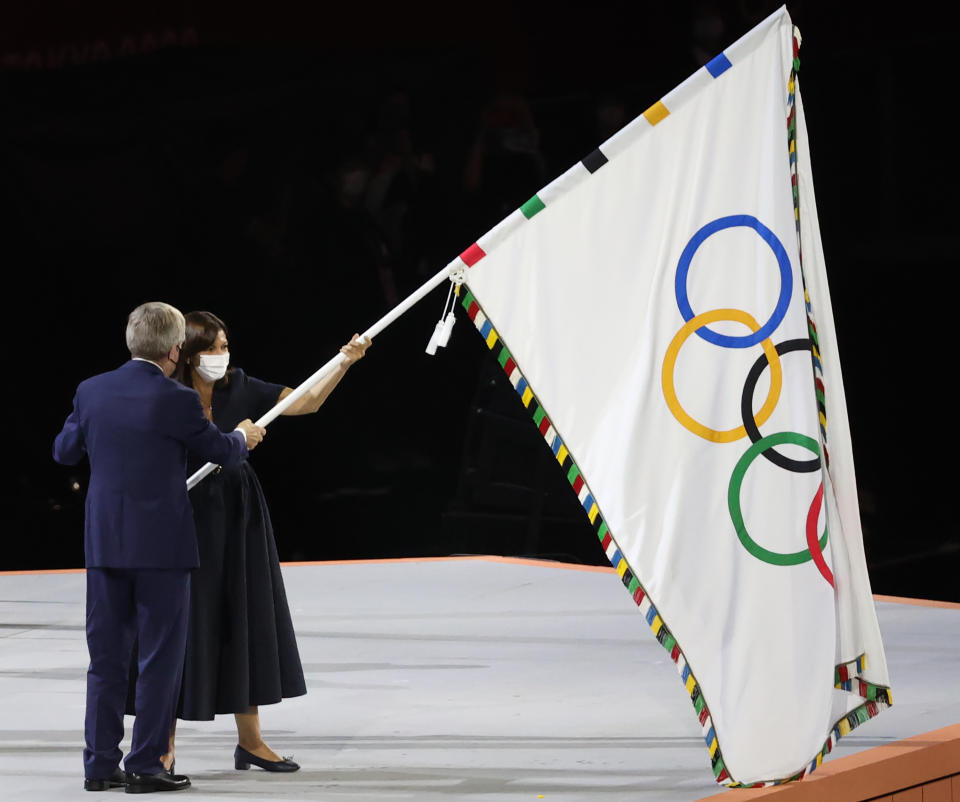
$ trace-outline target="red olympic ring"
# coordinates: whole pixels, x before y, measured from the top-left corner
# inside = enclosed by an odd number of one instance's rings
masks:
[[[819,546],[817,532],[817,523],[822,504],[823,494],[823,483],[821,482],[808,512],[806,523],[806,535],[807,545],[814,563],[822,575],[831,586],[835,586],[833,575],[824,558],[823,553]]]

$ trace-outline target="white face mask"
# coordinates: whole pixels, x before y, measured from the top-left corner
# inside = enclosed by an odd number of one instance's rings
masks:
[[[212,355],[208,354],[200,354],[196,367],[196,371],[200,377],[206,381],[216,381],[220,379],[225,375],[229,362],[229,353]]]

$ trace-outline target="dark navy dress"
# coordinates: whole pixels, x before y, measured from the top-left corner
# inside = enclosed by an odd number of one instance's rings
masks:
[[[207,477],[190,491],[197,531],[200,565],[192,577],[189,630],[178,718],[189,720],[211,720],[215,714],[246,712],[251,705],[266,705],[307,692],[282,577],[269,512],[258,478],[248,460]],[[214,424],[227,433],[246,417],[255,421],[275,405],[284,386],[261,381],[234,368],[226,385],[215,385],[212,402]],[[190,474],[202,465],[198,462],[190,464]]]

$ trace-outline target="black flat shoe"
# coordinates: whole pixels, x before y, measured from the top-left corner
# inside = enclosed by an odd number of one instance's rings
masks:
[[[158,791],[176,791],[188,788],[191,784],[189,778],[184,775],[172,775],[165,772],[154,774],[142,774],[127,772],[126,777],[126,793],[146,793]]]
[[[112,788],[124,786],[126,783],[126,775],[124,771],[118,768],[113,773],[110,777],[105,779],[93,778],[85,778],[84,783],[84,790],[89,791],[104,791]]]
[[[255,765],[267,771],[278,772],[293,772],[298,770],[300,766],[289,758],[285,757],[278,761],[270,761],[259,757],[251,753],[238,745],[235,750],[234,758],[235,760],[235,768],[238,770],[245,770],[249,769],[251,765]]]

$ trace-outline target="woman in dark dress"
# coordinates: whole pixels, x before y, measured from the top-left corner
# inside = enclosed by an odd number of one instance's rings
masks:
[[[192,577],[190,621],[178,718],[186,720],[212,720],[216,714],[234,713],[238,735],[234,766],[240,770],[255,765],[271,771],[295,771],[299,765],[276,754],[262,739],[258,707],[307,693],[287,600],[268,508],[257,476],[248,460],[210,475],[191,490],[201,564]],[[229,348],[226,325],[212,313],[199,311],[186,314],[186,339],[174,378],[198,391],[205,413],[221,430],[232,431],[243,418],[257,420],[293,389],[256,379],[238,368],[228,368]],[[362,344],[357,335],[340,350],[347,358],[329,375],[282,414],[299,415],[316,412],[353,362],[363,357],[369,342]],[[201,465],[190,465],[190,474]]]

